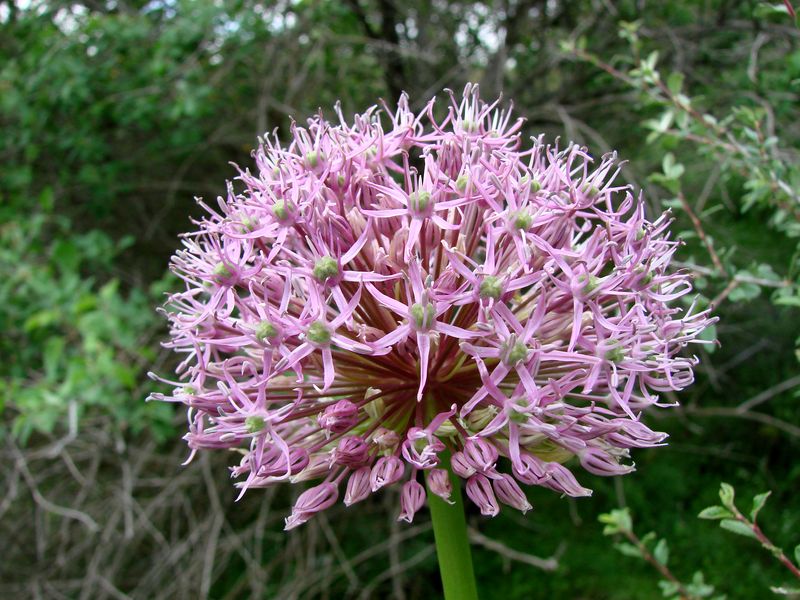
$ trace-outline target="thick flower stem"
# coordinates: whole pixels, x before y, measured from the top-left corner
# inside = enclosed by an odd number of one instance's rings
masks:
[[[428,502],[432,518],[437,554],[445,600],[477,600],[478,596],[472,562],[464,510],[459,481],[449,469],[449,455],[444,455],[442,462],[447,465],[452,488],[452,505],[445,502],[433,493],[428,493]]]

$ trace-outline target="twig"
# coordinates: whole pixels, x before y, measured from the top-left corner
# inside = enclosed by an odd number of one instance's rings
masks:
[[[736,411],[742,413],[769,400],[773,397],[796,386],[800,385],[800,375],[797,375],[757,394],[748,400],[740,404],[736,407]]]
[[[405,600],[406,596],[403,590],[402,579],[402,570],[398,567],[401,563],[400,556],[400,545],[397,539],[399,532],[399,522],[392,516],[390,516],[391,521],[390,530],[390,535],[389,558],[392,569],[392,590],[394,598],[398,600]]]
[[[515,550],[497,541],[487,537],[475,529],[470,527],[468,530],[470,541],[495,552],[508,559],[524,563],[548,572],[555,571],[559,565],[558,559],[554,556],[547,558],[542,558]]]
[[[100,528],[96,521],[86,513],[74,509],[61,506],[54,503],[45,498],[39,491],[34,478],[28,468],[26,460],[20,451],[14,446],[12,446],[12,452],[16,457],[17,461],[16,464],[27,484],[34,500],[37,504],[47,511],[67,518],[79,521],[85,525],[90,532],[97,532]]]
[[[434,545],[428,545],[415,555],[403,562],[393,566],[376,577],[369,584],[363,588],[359,598],[364,599],[370,599],[374,590],[379,584],[387,579],[394,577],[400,572],[405,571],[422,562],[435,551]]]
[[[342,571],[345,573],[350,585],[353,589],[359,586],[360,580],[350,564],[325,514],[321,512],[316,519],[333,550],[334,554],[338,561]]]
[[[708,252],[716,270],[720,273],[724,273],[724,267],[711,242],[704,230],[701,223],[683,194],[680,191],[677,196],[683,208],[689,217],[697,233]]]
[[[774,544],[763,532],[756,521],[757,517],[757,509],[752,521],[748,519],[744,516],[733,502],[727,503],[723,501],[725,507],[733,513],[735,520],[745,525],[750,529],[761,544],[767,550],[798,579],[800,579],[800,568],[791,561],[785,554],[782,549]],[[720,494],[722,498],[722,492]]]
[[[713,307],[718,307],[741,283],[741,281],[733,277],[728,283],[724,289],[716,296],[711,300],[710,305]]]
[[[638,536],[632,531],[628,529],[622,528],[619,531],[638,549],[643,559],[653,566],[664,578],[675,585],[681,600],[688,600],[692,597],[683,585],[672,573],[666,565],[658,561]]]
[[[687,406],[685,410],[688,413],[700,416],[715,416],[740,418],[759,422],[776,428],[794,437],[800,437],[800,428],[787,422],[765,414],[751,411],[741,412],[738,408],[718,407],[698,408]]]

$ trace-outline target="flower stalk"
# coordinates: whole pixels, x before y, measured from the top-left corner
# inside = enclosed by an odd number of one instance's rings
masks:
[[[472,561],[465,516],[459,481],[449,468],[449,456],[444,456],[442,462],[448,465],[447,470],[452,488],[451,503],[447,502],[434,493],[429,494],[428,501],[432,519],[438,560],[445,600],[477,600],[478,596]]]

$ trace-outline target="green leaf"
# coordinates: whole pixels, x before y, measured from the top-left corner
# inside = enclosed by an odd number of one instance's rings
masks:
[[[682,176],[685,170],[682,164],[676,163],[674,155],[671,153],[666,153],[662,162],[662,168],[665,177],[672,180],[677,180]]]
[[[632,520],[628,508],[618,509],[613,510],[608,513],[601,514],[598,518],[599,522],[606,525],[603,531],[603,535],[610,535],[624,531],[632,531]]]
[[[800,544],[798,544],[794,549],[794,555],[795,561],[799,566],[800,564]]]
[[[667,542],[665,539],[660,539],[656,545],[653,551],[653,556],[659,563],[663,565],[667,565],[669,558],[669,550]]]
[[[758,297],[761,292],[760,286],[749,282],[743,282],[733,289],[729,295],[729,299],[733,302],[749,301]]]
[[[773,586],[769,588],[774,594],[781,595],[794,596],[800,593],[800,588],[791,588],[782,586],[778,587]]]
[[[792,306],[800,307],[800,296],[781,296],[773,300],[773,303],[777,305]]]
[[[698,337],[698,339],[706,341],[713,341],[717,340],[717,331],[715,325],[711,325],[702,331]],[[717,346],[713,344],[707,344],[704,346],[706,351],[710,354],[716,350]]]
[[[79,266],[81,261],[81,257],[77,246],[70,240],[57,240],[52,247],[52,261],[63,273],[75,271]]]
[[[657,536],[655,532],[649,532],[640,539],[641,544],[645,546],[649,547],[651,543],[655,540],[656,540]]]
[[[680,93],[683,85],[684,79],[684,75],[679,72],[673,72],[667,77],[666,84],[669,90],[675,95]]]
[[[58,322],[61,315],[57,309],[46,309],[34,313],[27,318],[23,324],[24,331],[29,332],[45,328]]]
[[[755,534],[751,528],[746,524],[740,521],[731,519],[724,519],[719,523],[722,528],[737,534],[754,539],[757,539]]]
[[[53,336],[48,338],[44,345],[43,358],[43,364],[46,377],[48,381],[54,381],[58,379],[59,366],[64,363],[64,350],[66,345],[66,341],[63,337],[57,336]]]
[[[733,487],[729,484],[723,482],[720,486],[719,496],[723,505],[730,510],[734,510],[734,506],[735,492]]]
[[[647,58],[642,61],[643,70],[653,71],[655,69],[659,56],[659,51],[652,51]]]
[[[768,491],[754,496],[752,508],[750,512],[750,516],[752,521],[756,520],[758,514],[763,507],[767,499],[771,495],[771,491]]]
[[[702,519],[714,520],[723,519],[729,519],[734,517],[734,514],[722,506],[714,505],[704,509],[699,513],[698,517]]]
[[[679,594],[680,588],[679,584],[671,581],[665,580],[660,580],[658,583],[664,597],[672,597]]]
[[[691,583],[685,586],[686,590],[691,596],[701,597],[707,597],[714,593],[714,586],[706,584],[703,573],[700,570],[694,573]]]
[[[616,543],[613,547],[622,554],[626,556],[638,558],[643,558],[641,551],[634,545],[626,542]]]
[[[756,268],[756,272],[758,276],[763,279],[767,279],[773,281],[780,281],[781,277],[777,274],[775,272],[771,265],[767,264],[759,264]]]
[[[671,110],[667,110],[657,119],[646,120],[643,124],[657,134],[667,132],[671,126],[674,120],[674,114]]]
[[[677,179],[668,177],[661,173],[653,173],[648,178],[648,180],[659,185],[660,185],[670,191],[671,193],[676,194],[680,191],[680,183]],[[678,207],[681,207],[680,202],[678,202]]]
[[[757,19],[767,19],[778,16],[783,17],[787,16],[789,13],[785,4],[773,4],[766,2],[760,2],[755,8],[752,15]]]

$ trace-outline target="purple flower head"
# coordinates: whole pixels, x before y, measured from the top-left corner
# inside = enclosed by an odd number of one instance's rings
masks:
[[[667,214],[648,221],[642,200],[616,180],[620,168],[613,153],[596,160],[580,145],[546,145],[541,137],[524,148],[520,120],[479,99],[477,86],[468,85],[460,99],[450,92],[444,118],[436,120],[435,99],[415,114],[404,95],[396,107],[373,108],[349,122],[338,110],[332,122],[320,115],[292,127],[288,145],[266,138],[254,154],[255,169],[242,171],[214,206],[200,202],[207,213],[173,258],[173,268],[186,286],[167,301],[172,337],[166,345],[181,356],[173,394],[155,398],[187,404],[190,424],[185,438],[192,452],[234,448],[244,455],[232,471],[240,490],[314,480],[317,485],[300,495],[286,526],[291,529],[334,503],[343,484],[345,505],[358,502],[385,487],[401,484],[401,519],[410,521],[427,499],[418,472],[424,470],[430,492],[448,500],[452,492],[444,457],[482,514],[497,515],[499,502],[525,512],[531,508],[519,484],[542,486],[573,497],[591,494],[574,474],[618,475],[631,471],[630,451],[660,445],[667,436],[650,430],[641,418],[646,410],[666,406],[658,396],[691,385],[696,359],[686,349],[714,319],[681,301],[692,291],[688,273],[669,268],[678,244],[670,238]]]

